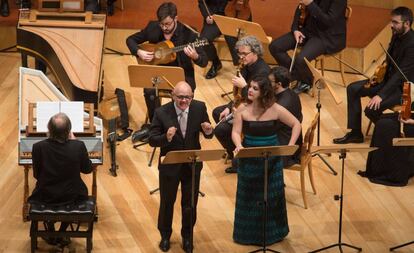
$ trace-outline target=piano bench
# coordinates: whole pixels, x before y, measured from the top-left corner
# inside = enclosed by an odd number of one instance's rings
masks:
[[[66,237],[73,238],[71,237],[86,238],[86,251],[90,253],[92,249],[92,241],[93,225],[96,215],[96,204],[95,197],[89,196],[87,200],[79,202],[75,204],[61,205],[60,206],[34,203],[30,205],[29,214],[29,219],[31,222],[30,232],[31,242],[31,252],[34,253],[37,248],[37,238],[40,237],[52,238],[61,237]],[[71,223],[65,231],[59,231],[59,228],[55,231],[50,231],[46,230],[46,225],[39,229],[39,221],[44,223],[49,222],[64,222]],[[86,224],[86,228],[80,229],[80,224]]]

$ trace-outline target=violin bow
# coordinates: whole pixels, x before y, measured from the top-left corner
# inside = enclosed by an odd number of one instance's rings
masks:
[[[206,4],[205,0],[202,0],[203,4],[206,9],[208,16],[212,17],[211,13],[210,13],[209,9]]]
[[[406,81],[411,83],[406,76],[402,71],[395,61],[392,57],[384,47],[380,41],[379,43],[380,45],[386,54],[390,59],[393,64],[397,69]]]
[[[296,41],[296,42],[292,58],[291,63],[289,70],[289,73],[293,72],[292,71],[295,60],[297,48],[298,48],[299,41]]]

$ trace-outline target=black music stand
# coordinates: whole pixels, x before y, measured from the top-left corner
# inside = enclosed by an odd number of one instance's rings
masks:
[[[342,102],[342,101],[336,94],[318,70],[314,67],[312,65],[305,57],[304,59],[308,67],[311,71],[314,78],[313,84],[314,85],[312,86],[317,88],[317,100],[316,107],[319,114],[317,122],[317,146],[320,146],[320,118],[322,105],[320,101],[320,92],[324,87],[328,87],[329,92],[332,96],[337,104],[343,103]],[[329,163],[319,153],[317,153],[312,156],[318,156],[322,161],[331,171],[334,175],[337,175],[337,173]]]
[[[250,252],[248,253],[260,252],[260,251],[264,252],[271,251],[269,252],[281,253],[277,251],[267,248],[266,241],[267,216],[267,206],[268,184],[268,164],[270,156],[284,156],[293,155],[299,147],[296,144],[291,146],[267,146],[261,147],[243,148],[236,154],[235,158],[249,158],[264,157],[264,187],[263,210],[263,219],[262,228],[263,238],[262,247],[256,250]]]
[[[349,247],[359,251],[358,252],[362,251],[362,248],[358,247],[342,242],[342,224],[343,202],[343,197],[344,175],[344,169],[346,154],[350,152],[368,152],[378,149],[374,147],[370,147],[366,145],[356,145],[342,144],[344,145],[324,146],[315,146],[315,148],[312,152],[315,154],[320,153],[339,153],[339,157],[342,161],[341,178],[341,186],[340,195],[334,195],[334,200],[340,200],[339,221],[338,238],[338,242],[334,244],[309,252],[309,253],[313,253],[323,251],[335,247],[339,247],[340,252],[343,252],[342,249],[343,246]]]
[[[394,138],[393,141],[393,146],[414,146],[414,138]],[[409,245],[414,244],[414,239],[413,241],[405,243],[392,247],[388,250],[393,251],[395,250]]]
[[[190,233],[191,253],[193,250],[193,215],[195,208],[194,198],[195,196],[195,170],[196,162],[210,161],[215,160],[220,160],[225,153],[225,149],[216,149],[214,150],[190,150],[174,151],[168,152],[162,161],[162,165],[163,164],[191,163],[192,173],[191,172],[192,177],[191,190],[191,205],[190,220],[191,228]]]

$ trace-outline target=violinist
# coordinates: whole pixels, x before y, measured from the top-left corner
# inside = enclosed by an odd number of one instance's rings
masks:
[[[222,67],[222,64],[217,54],[217,51],[214,45],[213,41],[222,34],[220,31],[212,16],[212,15],[216,14],[221,15],[225,15],[226,7],[229,1],[227,0],[198,0],[198,5],[201,13],[203,17],[203,25],[200,36],[201,38],[205,38],[209,41],[209,45],[205,45],[204,49],[207,55],[208,59],[212,64],[209,70],[206,75],[206,79],[211,79],[217,76],[218,72]],[[234,66],[238,66],[239,58],[235,49],[235,45],[237,41],[237,38],[229,36],[224,36],[230,52]],[[251,20],[251,17],[248,18]]]
[[[241,90],[241,100],[245,100],[247,97],[247,83],[254,77],[261,76],[267,77],[270,72],[270,68],[262,58],[263,52],[263,47],[260,41],[255,36],[246,36],[238,40],[235,47],[237,51],[242,66],[240,69],[240,75],[233,75],[232,82],[233,86]],[[232,100],[230,103],[217,107],[213,110],[212,115],[217,124],[214,131],[215,135],[221,144],[226,150],[228,155],[228,159],[232,161],[232,165],[224,171],[227,173],[237,173],[237,165],[235,159],[233,159],[233,151],[235,147],[231,137],[232,127],[232,120],[228,119],[234,108],[234,104]]]
[[[366,116],[374,123],[379,119],[383,111],[401,103],[402,93],[402,85],[405,80],[400,72],[391,61],[390,57],[386,58],[386,69],[383,80],[375,85],[366,85],[372,80],[365,80],[354,82],[347,87],[347,107],[348,113],[347,128],[352,130],[344,136],[333,140],[334,144],[356,143],[360,143],[364,142],[364,137],[361,130],[361,118],[362,114],[361,97],[371,97],[364,111]],[[411,28],[413,20],[413,13],[408,7],[398,7],[391,11],[391,21],[392,37],[387,51],[405,76],[410,80],[414,80],[414,32]]]
[[[272,41],[268,49],[279,65],[289,69],[293,59],[286,53],[299,45],[301,48],[300,52],[295,57],[291,75],[293,80],[298,80],[297,85],[294,91],[300,93],[309,90],[313,82],[313,77],[304,60],[304,56],[310,61],[323,54],[330,54],[338,52],[345,48],[346,38],[346,22],[345,13],[347,5],[347,0],[300,0],[299,5],[296,9],[290,32]]]

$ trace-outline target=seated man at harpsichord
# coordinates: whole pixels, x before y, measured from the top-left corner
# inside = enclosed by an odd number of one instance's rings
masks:
[[[34,144],[32,150],[33,170],[33,174],[37,181],[31,196],[28,199],[29,203],[37,203],[57,205],[72,204],[87,199],[88,195],[88,190],[79,173],[87,174],[92,172],[92,164],[89,158],[85,144],[81,141],[77,140],[71,131],[71,122],[67,115],[63,113],[59,113],[51,117],[48,123],[48,138]],[[63,246],[70,243],[70,238],[43,238],[48,243],[54,245],[59,244]],[[54,222],[49,222],[45,224],[47,230],[55,231]],[[59,230],[64,232],[69,224],[67,223],[62,223]]]

